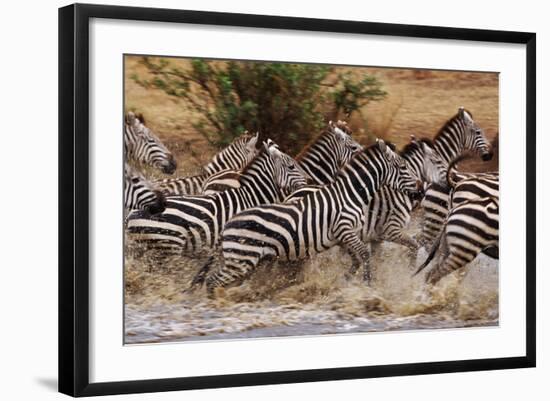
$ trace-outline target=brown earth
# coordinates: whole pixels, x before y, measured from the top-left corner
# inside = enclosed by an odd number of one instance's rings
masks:
[[[359,113],[353,114],[349,122],[354,132],[354,136],[364,145],[370,144],[375,136],[394,142],[401,149],[409,140],[409,135],[414,134],[418,137],[433,138],[445,122],[456,113],[458,107],[463,106],[470,111],[489,139],[498,143],[499,105],[499,81],[497,73],[485,73],[362,67],[360,68],[341,67],[341,71],[350,70],[355,74],[372,74],[383,83],[383,88],[388,94],[384,100],[367,104]],[[134,74],[141,78],[148,78],[147,69],[138,63],[139,57],[126,57],[125,72],[125,109],[143,112],[149,125],[175,154],[178,160],[178,175],[187,175],[195,172],[209,160],[216,151],[191,125],[200,117],[183,100],[172,97],[157,89],[145,89],[131,79]],[[498,169],[498,150],[494,159],[491,163],[470,162],[467,168],[479,171],[493,171]],[[184,68],[188,66],[189,61],[185,59],[170,59],[170,62]]]

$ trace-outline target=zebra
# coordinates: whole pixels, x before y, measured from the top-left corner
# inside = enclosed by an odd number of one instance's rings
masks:
[[[161,188],[166,195],[199,195],[205,193],[205,191],[218,192],[220,190],[214,190],[214,186],[211,181],[217,178],[219,174],[229,171],[235,174],[249,164],[250,162],[258,153],[256,146],[258,140],[259,134],[251,135],[246,131],[238,137],[229,145],[220,152],[215,155],[211,162],[206,165],[202,174],[188,177],[182,177],[165,179],[154,182],[156,185]]]
[[[371,201],[364,206],[361,233],[361,240],[366,243],[370,243],[372,248],[377,247],[381,241],[389,241],[408,247],[412,265],[419,247],[418,243],[409,235],[405,233],[404,229],[410,221],[413,208],[418,204],[417,200],[413,199],[407,194],[384,184],[374,195]],[[435,152],[429,140],[418,140],[411,134],[411,142],[399,153],[416,178],[427,183],[444,181],[446,176],[446,169],[443,162]],[[298,190],[284,201],[291,202],[298,198],[304,196],[309,192],[318,191],[320,187],[309,187]],[[356,274],[357,264],[350,270],[349,275]],[[364,262],[363,266],[369,270],[369,257]]]
[[[312,143],[304,148],[296,158],[300,166],[308,175],[313,185],[323,185],[331,182],[339,171],[351,158],[354,154],[363,150],[363,146],[352,139],[351,135],[351,131],[346,122],[339,120],[335,123],[329,121],[328,126]],[[232,188],[239,188],[240,172],[228,170],[211,176],[203,186],[203,193],[206,194]]]
[[[435,265],[427,274],[425,278],[426,283],[434,285],[442,278],[452,272],[462,268],[475,259],[482,252],[489,249],[498,259],[499,235],[499,199],[492,197],[486,197],[475,199],[468,199],[451,209],[445,222],[443,229],[435,241],[426,261],[416,270],[415,275],[428,266],[437,253],[439,257]]]
[[[144,211],[147,215],[152,215],[163,212],[165,208],[165,204],[166,200],[163,194],[148,181],[145,178],[145,177],[127,163],[125,163],[124,170],[124,202],[125,214],[128,214],[130,211],[135,209]]]
[[[133,112],[128,112],[125,117],[124,132],[124,152],[126,161],[132,160],[149,165],[167,174],[173,174],[177,167],[176,161],[173,155],[153,132],[153,131],[146,126],[144,118],[142,114],[137,115]]]
[[[140,243],[146,243],[148,247],[162,250],[165,255],[171,252],[183,255],[198,255],[217,246],[220,233],[225,223],[234,215],[253,206],[280,201],[289,193],[306,184],[305,174],[291,157],[280,151],[279,147],[269,139],[259,153],[242,172],[241,187],[209,195],[183,196],[167,197],[166,210],[161,214],[152,217],[146,216],[141,212],[134,212],[129,215],[127,228],[130,238]]]
[[[465,153],[472,152],[480,156],[482,160],[487,161],[493,158],[492,148],[485,136],[483,131],[474,120],[472,114],[460,106],[456,115],[449,120],[441,129],[433,141],[435,151],[448,166],[459,157]],[[448,212],[448,200],[450,189],[446,184],[435,183],[428,186],[424,197],[420,205],[424,214],[421,234],[416,238],[421,246],[428,248],[439,234]]]
[[[376,144],[355,155],[341,171],[333,182],[310,194],[296,203],[257,206],[235,215],[225,225],[222,235],[222,249],[223,261],[216,270],[208,274],[209,266],[202,269],[192,282],[192,286],[206,282],[207,292],[211,298],[216,287],[224,287],[245,279],[266,257],[276,257],[284,261],[292,262],[304,259],[337,245],[342,245],[352,256],[353,264],[360,264],[369,252],[358,236],[364,208],[380,185],[387,184],[411,193],[417,193],[421,187],[420,182],[412,175],[403,159],[392,151],[383,141],[379,140]]]

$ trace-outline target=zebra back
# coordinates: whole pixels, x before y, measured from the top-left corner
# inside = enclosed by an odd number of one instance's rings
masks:
[[[216,154],[205,168],[203,173],[198,175],[159,180],[155,182],[163,191],[166,195],[197,195],[205,193],[212,193],[222,189],[218,183],[213,182],[215,176],[229,170],[234,171],[240,171],[251,162],[258,153],[256,146],[259,134],[251,135],[247,132],[245,132],[224,149]],[[233,184],[232,187],[238,187],[238,185]],[[226,185],[223,189],[228,189]]]
[[[415,274],[417,274],[430,264],[438,252],[440,256],[438,263],[428,272],[425,279],[427,283],[434,284],[448,274],[465,266],[476,258],[478,254],[487,250],[489,255],[498,257],[499,237],[499,202],[497,198],[485,197],[466,201],[451,209],[447,218],[443,229],[432,247],[426,260],[417,270]]]
[[[203,182],[201,192],[206,195],[225,191],[231,189],[236,189],[241,186],[240,182],[242,175],[241,171],[229,170],[224,170],[217,173],[211,175]]]
[[[474,174],[456,183],[451,193],[450,200],[450,209],[466,201],[489,197],[495,199],[499,199],[499,174],[496,173],[492,175],[487,174],[477,175]]]
[[[177,167],[177,164],[172,154],[154,133],[145,124],[143,116],[132,112],[128,112],[125,117],[124,132],[124,149],[126,161],[132,160],[149,165],[167,174],[173,174]]]

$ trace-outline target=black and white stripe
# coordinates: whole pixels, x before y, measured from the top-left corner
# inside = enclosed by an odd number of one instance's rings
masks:
[[[308,146],[299,154],[296,158],[301,168],[307,173],[314,185],[320,185],[328,183],[332,181],[338,172],[351,158],[354,154],[363,150],[362,146],[351,138],[351,131],[344,121],[338,121],[335,123],[329,122],[328,127]],[[203,186],[203,193],[210,193],[240,187],[239,181],[240,177],[238,171],[227,170],[211,176]]]
[[[428,284],[435,284],[442,278],[452,272],[462,268],[475,259],[481,252],[485,252],[494,257],[498,258],[499,237],[499,199],[490,197],[466,200],[450,210],[442,231],[434,243],[427,259],[418,269],[417,274],[429,264],[437,254],[438,258],[433,267],[427,274],[425,279]]]
[[[328,126],[314,141],[314,142],[302,150],[296,158],[300,166],[311,178],[313,184],[320,185],[328,184],[334,180],[341,168],[349,162],[353,155],[363,150],[363,146],[352,139],[351,135],[351,131],[344,121],[338,121],[334,123],[331,121]]]
[[[136,115],[132,112],[128,112],[125,117],[124,132],[124,150],[126,161],[132,160],[141,163],[151,166],[167,174],[173,174],[177,167],[177,164],[172,154],[154,133],[145,124],[144,117],[140,114]]]
[[[133,240],[146,243],[149,249],[173,250],[180,254],[193,255],[215,247],[222,229],[226,222],[235,214],[257,205],[280,201],[290,192],[306,184],[305,174],[291,157],[281,152],[273,142],[268,140],[260,153],[243,171],[240,188],[209,195],[168,197],[166,209],[162,214],[150,218],[139,212],[131,213],[128,219],[128,227],[129,237]]]
[[[256,145],[259,135],[251,135],[245,132],[224,149],[216,154],[210,163],[204,167],[204,172],[198,175],[159,180],[155,183],[163,190],[166,195],[197,195],[229,189],[233,181],[220,183],[219,178],[219,174],[226,172],[237,173],[250,163],[258,153]],[[223,183],[224,187],[220,187]]]
[[[225,226],[222,235],[223,263],[209,275],[202,269],[200,279],[206,277],[207,291],[211,296],[216,287],[224,287],[245,279],[266,257],[275,257],[285,261],[301,260],[340,244],[352,255],[355,264],[361,264],[367,255],[367,250],[359,235],[364,208],[379,187],[385,184],[410,192],[417,192],[421,185],[410,172],[403,159],[394,152],[380,140],[377,144],[354,156],[337,176],[336,180],[296,202],[288,204],[257,206],[232,217]]]

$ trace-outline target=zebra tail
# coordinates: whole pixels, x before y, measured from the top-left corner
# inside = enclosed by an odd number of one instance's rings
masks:
[[[435,241],[426,260],[419,267],[414,273],[412,276],[413,277],[417,275],[426,267],[430,264],[440,246],[441,241],[443,236],[444,230],[442,230],[442,231],[438,236]]]

